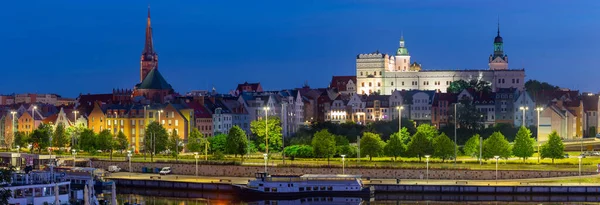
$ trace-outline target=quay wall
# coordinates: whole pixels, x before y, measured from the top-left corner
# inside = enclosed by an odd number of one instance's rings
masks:
[[[346,168],[344,173],[354,175],[361,175],[364,177],[398,179],[424,179],[427,173],[427,169],[404,169],[382,168]],[[264,166],[216,165],[198,165],[198,175],[203,176],[219,176],[242,177],[254,177],[255,173],[264,171]],[[429,179],[445,179],[468,180],[493,180],[496,176],[495,170],[473,170],[451,169],[429,169]],[[576,176],[580,173],[576,171],[534,171],[512,170],[498,170],[498,179],[516,179]],[[173,174],[188,175],[195,175],[196,168],[195,164],[181,163],[161,163],[139,162],[131,162],[132,172],[142,172],[142,167],[153,168],[171,167]],[[309,167],[284,167],[270,166],[267,171],[272,174],[342,174],[342,169],[338,167],[327,168]],[[117,161],[95,160],[91,163],[94,168],[106,169],[111,165],[115,165],[119,167],[124,171],[128,171],[130,165],[125,161]],[[594,172],[584,172],[581,174],[588,175],[597,174]]]

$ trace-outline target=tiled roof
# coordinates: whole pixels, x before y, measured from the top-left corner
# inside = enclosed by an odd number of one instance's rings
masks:
[[[457,98],[458,94],[450,93],[436,93],[436,94],[433,101],[432,106],[438,106],[440,100],[441,101],[448,101],[449,104],[455,103],[457,102]]]
[[[212,118],[212,116],[208,110],[203,106],[200,104],[196,102],[190,102],[186,105],[194,110],[194,114],[196,118]]]
[[[358,82],[356,80],[356,76],[333,76],[329,87],[332,88],[337,88],[339,92],[340,91],[346,91],[346,85],[351,79],[354,83]]]
[[[584,109],[584,111],[598,111],[599,96],[595,95],[583,95],[582,98]]]
[[[139,84],[135,85],[136,89],[146,89],[165,90],[172,90],[172,89],[171,85],[167,83],[167,82],[164,78],[156,68],[153,68],[146,76],[143,81]]]
[[[238,84],[236,90],[241,93],[244,91],[245,91],[244,88],[246,86],[250,86],[251,91],[256,92],[262,92],[262,89],[258,89],[260,88],[260,83],[250,83],[246,82],[242,84]]]

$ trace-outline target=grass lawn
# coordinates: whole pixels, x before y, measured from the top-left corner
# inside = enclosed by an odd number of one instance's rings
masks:
[[[538,164],[538,159],[536,154],[524,162],[518,158],[500,159],[498,165],[498,170],[550,170],[573,171],[579,171],[578,158],[579,152],[568,152],[571,158],[561,159],[556,159],[553,165],[551,159],[541,159]],[[361,158],[359,163],[359,160],[355,158],[346,158],[345,162],[345,166],[349,168],[354,167],[377,167],[400,168],[426,168],[425,157],[419,162],[419,158],[398,158],[396,162],[390,157],[376,157],[371,161],[367,158]],[[433,169],[460,169],[483,170],[495,170],[496,166],[495,160],[486,160],[480,165],[477,159],[465,156],[458,156],[456,166],[452,160],[447,160],[443,162],[439,159],[430,159],[429,163],[429,167]],[[280,154],[274,153],[269,160],[269,164],[273,166],[325,166],[329,165],[341,168],[342,164],[341,158],[330,158],[329,163],[327,159],[319,158],[297,158],[294,160],[286,159],[284,163]],[[600,162],[600,157],[596,156],[590,156],[582,159],[582,172],[596,172],[597,166]],[[254,154],[244,160],[243,165],[264,165],[264,160],[261,154]],[[79,153],[77,157],[95,158],[102,159],[109,159],[108,154],[102,153],[92,156]],[[144,160],[143,154],[136,154],[132,159],[133,162],[150,162],[150,157],[148,154]],[[193,155],[186,154],[179,157],[180,162],[194,163],[195,159]],[[171,156],[159,155],[154,157],[154,161],[175,161],[175,158]],[[240,155],[235,158],[231,155],[227,155],[224,159],[218,161],[239,162],[241,161]],[[113,160],[123,161],[126,160],[126,154],[114,153]],[[70,154],[59,155],[67,158],[72,157]],[[204,162],[204,156],[200,156],[199,161]]]

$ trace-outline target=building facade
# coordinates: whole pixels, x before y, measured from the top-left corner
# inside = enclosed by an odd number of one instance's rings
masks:
[[[523,90],[525,73],[525,69],[508,69],[508,57],[504,54],[503,47],[503,41],[499,34],[499,29],[498,34],[494,40],[494,49],[493,53],[488,60],[488,69],[484,70],[425,70],[421,68],[421,64],[410,62],[410,56],[402,37],[400,41],[400,46],[394,56],[377,52],[366,54],[359,54],[356,58],[356,64],[357,94],[368,94],[377,93],[389,95],[395,90],[434,90],[440,92],[445,92],[452,81],[463,80],[467,81],[474,80],[482,80],[490,82],[493,90],[504,88],[514,88],[518,90]]]

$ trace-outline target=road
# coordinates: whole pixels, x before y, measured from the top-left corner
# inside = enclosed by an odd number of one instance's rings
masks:
[[[399,184],[421,184],[444,185],[479,185],[483,186],[488,185],[517,186],[522,185],[554,185],[558,186],[565,185],[571,185],[575,186],[582,185],[599,185],[595,183],[558,183],[542,182],[545,181],[568,180],[580,178],[576,176],[574,177],[539,178],[523,179],[499,180],[438,180],[432,179],[428,180],[424,179],[423,180],[417,179],[401,179]],[[133,179],[152,179],[159,180],[155,177],[161,176],[160,180],[186,182],[209,183],[219,183],[246,184],[248,181],[254,179],[247,177],[217,177],[205,176],[177,175],[164,175],[140,173],[119,172],[111,174],[108,178]],[[364,184],[373,184],[371,185],[382,184],[397,184],[396,179],[371,179],[369,180],[363,179]],[[587,178],[592,178],[590,177],[600,178],[600,175],[593,175],[591,176],[581,176]]]

